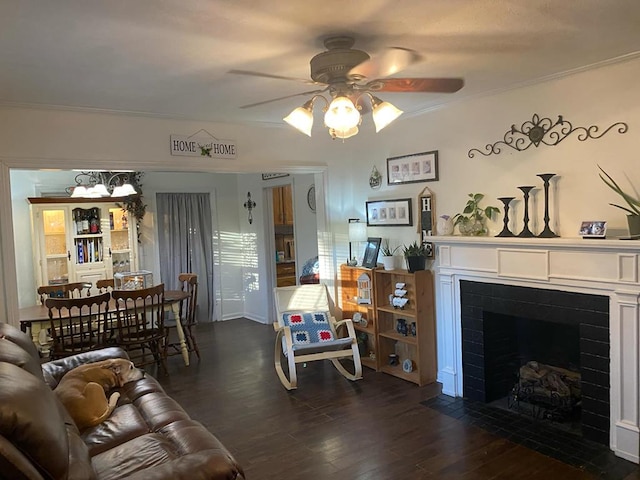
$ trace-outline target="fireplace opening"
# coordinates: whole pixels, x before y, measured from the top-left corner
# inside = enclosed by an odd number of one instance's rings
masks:
[[[565,428],[579,432],[581,408],[581,386],[579,329],[577,324],[573,325],[485,312],[483,326],[486,391],[486,401],[502,408],[509,408],[538,420],[548,420],[563,424]]]
[[[500,407],[518,409],[523,413],[543,421],[551,420],[554,425],[605,445],[609,444],[609,314],[608,297],[560,291],[465,281],[460,281],[462,332],[463,389],[464,397]]]

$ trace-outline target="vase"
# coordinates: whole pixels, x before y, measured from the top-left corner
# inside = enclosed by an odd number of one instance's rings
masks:
[[[627,215],[627,220],[629,232],[629,237],[636,237],[640,236],[640,215]]]
[[[460,223],[458,227],[461,235],[466,236],[481,236],[486,234],[487,230],[485,226],[482,222],[475,220],[477,221],[472,221]]]
[[[441,215],[437,220],[436,229],[437,235],[447,236],[452,234],[454,229],[453,220],[450,216],[446,215]]]
[[[423,256],[410,256],[406,258],[407,268],[409,273],[413,273],[420,270],[425,270],[426,264],[426,258]]]
[[[395,266],[395,257],[393,256],[383,256],[381,257],[384,268],[384,270],[393,270]]]

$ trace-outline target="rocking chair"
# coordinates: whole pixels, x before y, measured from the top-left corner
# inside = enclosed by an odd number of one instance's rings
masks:
[[[274,289],[277,318],[273,325],[277,333],[275,343],[275,369],[282,384],[288,391],[297,388],[296,364],[319,360],[330,360],[339,373],[348,379],[354,381],[362,378],[362,369],[355,331],[352,321],[348,319],[337,322],[333,316],[325,284],[310,284],[301,286],[279,287]],[[339,360],[352,358],[354,373],[348,372]],[[285,375],[281,362],[283,355],[287,358],[289,378]],[[348,336],[339,338],[337,332],[339,326],[345,326]]]

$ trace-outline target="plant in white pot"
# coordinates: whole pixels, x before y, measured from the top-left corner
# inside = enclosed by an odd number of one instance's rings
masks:
[[[627,219],[630,237],[640,236],[640,196],[635,188],[631,185],[635,197],[625,191],[614,181],[612,177],[608,174],[598,165],[601,172],[600,177],[604,183],[617,193],[628,205],[624,206],[612,203],[610,205],[621,209],[627,213]]]
[[[382,246],[380,251],[383,265],[385,270],[393,270],[395,267],[395,260],[394,253],[401,247],[397,245],[394,249],[390,248],[388,240],[385,240]]]
[[[420,270],[425,270],[426,266],[426,260],[428,256],[428,253],[426,245],[415,241],[411,244],[403,246],[403,254],[407,264],[407,268],[410,273]]]

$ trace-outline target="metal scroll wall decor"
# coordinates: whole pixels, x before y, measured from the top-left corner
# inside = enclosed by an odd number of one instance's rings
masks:
[[[553,238],[559,236],[551,230],[550,226],[549,203],[549,193],[550,179],[554,177],[554,173],[536,174],[543,180],[544,196],[544,229],[536,236],[529,228],[529,199],[530,193],[536,186],[522,186],[516,187],[523,192],[524,217],[523,218],[524,226],[521,232],[517,235],[510,231],[508,226],[509,220],[509,205],[516,197],[501,197],[497,198],[504,204],[503,230],[495,237],[520,237],[529,238],[533,237],[544,238]]]
[[[628,132],[628,125],[623,122],[614,123],[600,133],[598,126],[594,125],[587,127],[575,127],[560,114],[555,122],[549,118],[540,118],[537,114],[533,114],[532,120],[524,122],[519,128],[514,125],[505,134],[503,139],[492,144],[487,144],[484,151],[474,148],[468,151],[469,158],[474,158],[476,152],[485,156],[501,153],[503,147],[509,147],[518,151],[523,151],[532,146],[538,147],[541,143],[550,146],[557,145],[572,134],[577,132],[578,141],[583,141],[600,138],[616,127],[619,134]]]

